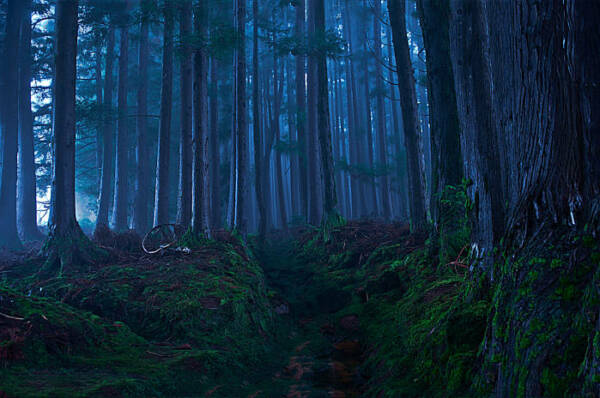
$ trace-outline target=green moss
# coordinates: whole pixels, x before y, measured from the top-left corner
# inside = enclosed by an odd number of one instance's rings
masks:
[[[36,284],[35,292],[46,297],[27,296],[12,290],[20,299],[18,309],[0,311],[25,317],[46,316],[53,330],[70,341],[65,347],[58,345],[58,351],[48,348],[45,334],[35,337],[23,349],[26,360],[22,368],[17,361],[1,372],[14,384],[0,385],[11,396],[36,396],[34,387],[21,387],[17,381],[33,371],[49,375],[40,377],[47,389],[38,396],[71,396],[68,391],[81,391],[81,396],[106,396],[117,390],[126,396],[195,395],[231,378],[238,380],[223,389],[225,396],[245,396],[248,386],[244,379],[265,377],[258,369],[275,357],[274,318],[262,269],[246,246],[234,239],[230,242],[202,241],[202,246],[194,247],[198,254],[169,257],[157,261],[123,265],[109,265],[96,269],[74,269],[65,277],[37,280],[36,276],[13,282],[24,291],[29,291],[31,282]],[[5,298],[7,293],[0,290],[0,297]]]

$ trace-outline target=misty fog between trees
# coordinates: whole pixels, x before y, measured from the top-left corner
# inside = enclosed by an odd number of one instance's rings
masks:
[[[410,397],[600,397],[600,0],[0,0],[0,397],[43,396]]]

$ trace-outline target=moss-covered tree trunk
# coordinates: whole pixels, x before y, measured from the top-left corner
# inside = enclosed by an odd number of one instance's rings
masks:
[[[467,153],[468,172],[477,175],[475,199],[479,199],[474,240],[480,239],[481,233],[492,234],[490,241],[498,245],[503,236],[502,254],[494,257],[489,246],[486,256],[496,264],[492,270],[494,295],[486,339],[483,346],[484,361],[479,387],[493,391],[496,397],[594,396],[600,395],[598,362],[599,268],[598,226],[600,182],[598,154],[600,149],[598,108],[600,104],[598,56],[591,56],[600,44],[600,36],[596,24],[600,16],[600,7],[594,2],[579,0],[545,2],[543,8],[534,0],[497,2],[453,0],[450,30],[453,46],[459,115],[477,136],[465,135],[463,139],[476,141],[475,150]],[[501,179],[491,177],[489,167],[502,170]],[[504,201],[494,204],[499,199],[491,190],[503,193]],[[496,161],[488,150],[499,151]],[[463,148],[474,141],[464,141]]]

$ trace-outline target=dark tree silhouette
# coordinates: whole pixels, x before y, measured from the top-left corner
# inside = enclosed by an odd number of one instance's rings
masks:
[[[164,21],[162,74],[161,87],[160,119],[159,138],[155,185],[154,226],[169,223],[169,175],[170,153],[170,142],[172,107],[173,63],[173,52],[174,6],[172,0],[167,0],[163,8]]]
[[[93,260],[95,252],[91,243],[83,233],[76,219],[75,186],[75,146],[76,126],[75,103],[77,42],[78,32],[78,0],[58,0],[56,7],[55,82],[53,122],[54,141],[52,150],[54,155],[51,200],[52,209],[49,222],[49,235],[44,247],[44,252],[47,257],[44,271],[49,272],[58,268],[59,275],[73,266],[80,266]]]
[[[403,122],[405,140],[407,151],[407,160],[409,191],[409,203],[411,227],[414,231],[424,227],[427,223],[425,205],[423,181],[419,159],[420,155],[418,140],[420,133],[420,125],[417,113],[417,105],[415,83],[408,42],[405,17],[405,2],[401,0],[389,0],[388,4],[395,54]]]
[[[18,65],[17,61],[18,53],[22,2],[18,0],[8,0],[7,20],[5,34],[5,48],[3,56],[4,60],[13,60],[2,62],[2,74],[3,96],[2,119],[3,127],[1,148],[2,152],[2,165],[0,183],[0,247],[9,248],[21,248],[17,227],[17,204],[16,200],[17,174],[17,157],[19,122],[18,118],[19,104],[16,100],[18,96]]]

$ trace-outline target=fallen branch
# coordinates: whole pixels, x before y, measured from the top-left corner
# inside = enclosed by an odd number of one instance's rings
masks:
[[[176,224],[162,224],[156,226],[149,231],[144,237],[142,241],[142,248],[146,254],[156,254],[161,252],[175,245],[177,241],[177,237],[176,228],[180,226]],[[169,228],[173,227],[172,236],[168,237],[171,238],[171,241],[167,243],[161,243],[157,249],[149,250],[146,245],[149,237],[156,231],[160,231],[163,236],[160,238],[164,237],[163,228]]]
[[[24,321],[25,319],[26,318],[12,316],[5,314],[1,312],[0,311],[0,316],[1,316],[8,319],[19,321]]]
[[[461,257],[468,244],[464,246],[463,247],[454,261],[447,263],[446,266],[454,266],[455,273],[457,271],[456,267],[458,266],[465,269],[468,269],[469,267],[461,261]]]

